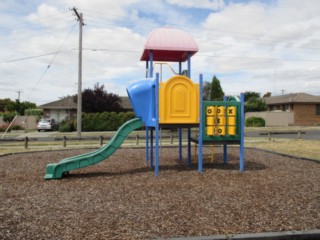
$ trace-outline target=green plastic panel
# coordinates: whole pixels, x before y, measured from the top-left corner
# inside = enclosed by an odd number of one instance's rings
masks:
[[[106,159],[114,153],[121,145],[127,137],[133,130],[141,128],[143,126],[142,122],[140,118],[136,118],[127,122],[120,127],[109,143],[105,145],[99,149],[95,151],[76,156],[70,157],[62,160],[58,163],[50,164],[47,165],[45,179],[58,179],[62,178],[64,173],[73,170],[93,165],[102,161]]]
[[[229,141],[240,141],[240,137],[241,137],[240,133],[241,119],[240,108],[241,104],[240,102],[232,101],[203,101],[202,108],[202,122],[204,127],[203,127],[202,131],[203,141],[212,141],[217,142],[222,141],[220,142]],[[227,132],[229,126],[227,124],[226,127],[226,131],[225,135],[207,135],[206,116],[206,108],[211,106],[220,106],[229,107],[233,106],[236,107],[236,134],[234,135],[228,135]],[[227,121],[228,118],[227,113],[225,116]]]

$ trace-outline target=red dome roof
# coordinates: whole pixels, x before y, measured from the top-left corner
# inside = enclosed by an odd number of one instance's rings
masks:
[[[190,34],[182,30],[166,27],[156,29],[150,33],[147,39],[143,53],[140,61],[145,61],[150,60],[150,50],[153,50],[153,61],[185,62],[188,58],[188,52],[190,52],[191,56],[195,54],[198,50],[197,44]]]

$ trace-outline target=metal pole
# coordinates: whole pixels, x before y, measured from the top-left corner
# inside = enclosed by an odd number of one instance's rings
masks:
[[[240,139],[240,171],[243,172],[245,167],[244,158],[244,122],[245,118],[244,111],[244,93],[242,93],[240,94],[241,108],[241,117],[240,124],[241,122]]]
[[[203,170],[203,135],[202,130],[204,126],[203,125],[203,115],[202,117],[203,111],[202,107],[203,103],[202,97],[203,95],[203,90],[202,86],[203,82],[203,76],[204,75],[200,74],[199,79],[200,94],[199,98],[200,103],[199,110],[199,126],[198,143],[199,147],[198,152],[199,150],[198,157],[198,171],[200,174]]]
[[[71,9],[74,11],[78,18],[79,24],[79,47],[78,52],[79,50],[78,61],[78,87],[77,106],[77,137],[80,138],[81,138],[81,134],[82,128],[81,130],[82,120],[82,28],[84,24],[83,21],[83,14],[81,13],[79,14],[75,8]]]

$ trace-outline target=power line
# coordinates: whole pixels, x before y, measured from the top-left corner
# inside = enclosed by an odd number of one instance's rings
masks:
[[[54,61],[56,57],[60,51],[66,40],[68,39],[72,32],[75,26],[75,24],[70,30],[66,37],[64,39],[61,43],[60,46],[59,46],[57,51],[55,52],[53,57],[47,66],[38,80],[31,90],[29,95],[27,99],[29,99],[33,93],[37,85],[38,85],[45,75],[50,67],[51,67],[51,65]]]
[[[320,60],[312,59],[314,60],[300,59],[291,59],[273,58],[265,58],[251,57],[247,57],[229,56],[215,55],[197,54],[193,56],[196,57],[204,57],[221,58],[227,58],[240,59],[257,60],[277,61],[284,61],[301,62],[320,62]]]

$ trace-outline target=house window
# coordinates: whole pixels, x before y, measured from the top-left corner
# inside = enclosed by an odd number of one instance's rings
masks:
[[[316,104],[316,115],[320,115],[320,104]]]

